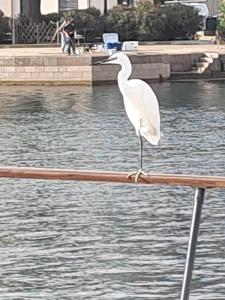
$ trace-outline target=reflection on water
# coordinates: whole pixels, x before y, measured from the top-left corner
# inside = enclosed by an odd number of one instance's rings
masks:
[[[0,184],[0,299],[8,299],[130,299],[179,299],[194,193],[191,188],[182,188],[151,186],[150,187],[71,182],[20,180],[1,179]],[[0,164],[4,165],[57,167],[85,169],[132,170],[138,166],[138,140],[125,114],[121,96],[116,86],[78,87],[67,87],[1,87],[0,94]],[[172,83],[152,84],[160,103],[163,137],[158,148],[144,142],[144,165],[146,171],[156,172],[224,175],[225,155],[224,131],[225,105],[225,90],[223,82]],[[192,288],[192,299],[224,299],[225,289],[225,249],[224,204],[225,194],[223,190],[209,190],[205,201]]]

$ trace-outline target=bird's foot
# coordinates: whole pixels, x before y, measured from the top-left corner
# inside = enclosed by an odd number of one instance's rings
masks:
[[[138,183],[138,179],[142,176],[140,175],[146,175],[146,173],[140,169],[140,170],[133,172],[129,173],[127,177],[130,178],[135,175],[135,179],[134,182],[137,183]]]

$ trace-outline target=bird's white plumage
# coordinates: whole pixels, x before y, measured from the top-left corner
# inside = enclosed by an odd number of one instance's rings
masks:
[[[148,84],[143,81],[137,79],[133,79],[128,81],[127,87],[125,88],[129,92],[125,94],[127,95],[123,95],[124,99],[125,107],[127,114],[131,122],[135,128],[137,134],[140,132],[141,135],[153,145],[157,145],[160,138],[160,119],[158,102],[156,97],[153,91]],[[129,103],[127,109],[126,104],[127,102],[132,104],[133,106],[132,116],[130,115]],[[133,120],[136,119],[134,124]]]
[[[159,107],[156,95],[150,86],[145,82],[141,80],[137,79],[131,79],[129,80],[132,70],[131,64],[129,58],[123,53],[116,53],[111,56],[106,63],[118,64],[122,67],[118,75],[118,85],[123,97],[126,112],[130,121],[133,125],[136,131],[137,135],[141,135],[153,145],[157,145],[159,141],[160,137],[160,118]]]

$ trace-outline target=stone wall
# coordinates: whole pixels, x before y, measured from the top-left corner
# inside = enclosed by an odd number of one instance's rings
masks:
[[[170,65],[168,64],[156,63],[149,63],[147,64],[134,64],[133,66],[133,70],[131,78],[137,78],[147,80],[158,80],[161,76],[164,78],[169,78],[170,76]],[[116,65],[96,65],[98,66],[93,66],[93,71],[92,75],[93,83],[102,83],[113,82],[117,80],[117,75],[120,69],[120,66]]]
[[[160,77],[166,78],[170,78],[170,65],[168,62],[168,55],[129,55],[132,65],[132,74],[131,78],[137,78],[147,80],[159,80]],[[92,79],[94,84],[113,82],[117,80],[117,75],[120,69],[120,65],[93,65],[92,74]],[[105,56],[100,58],[93,58],[93,64],[97,60],[105,59]]]
[[[199,61],[200,57],[204,56],[203,55],[203,53],[195,53],[191,54],[183,54],[169,55],[168,58],[168,63],[170,64],[171,68],[171,72],[186,72],[191,71],[193,65]]]
[[[83,57],[82,59],[79,57],[54,57],[21,57],[0,59],[0,83],[35,84],[92,84],[92,74],[91,57]]]
[[[98,60],[106,59],[106,56],[93,56],[89,55],[77,56],[45,56],[15,57],[10,57],[0,58],[0,84],[49,84],[54,85],[63,84],[84,84],[88,85],[95,84],[102,84],[116,81],[118,72],[121,66],[115,65],[93,65]],[[203,56],[203,53],[194,53],[192,54],[167,55],[151,54],[133,54],[129,55],[132,63],[133,69],[132,78],[138,78],[146,80],[158,80],[164,78],[169,78],[173,72],[188,72],[192,70],[192,66]],[[204,76],[210,73],[215,72],[215,74],[224,73],[225,65],[221,64],[221,60],[225,61],[224,56],[220,55],[219,59],[215,60],[210,69],[205,72]]]
[[[107,57],[83,56],[62,56],[34,56],[30,57],[8,57],[0,59],[0,83],[5,84],[88,84],[104,83],[111,82],[115,82],[120,68],[118,65],[93,65],[96,60],[104,59]],[[160,75],[165,78],[169,78],[170,74],[170,67],[168,63],[165,63],[165,56],[155,55],[152,57],[148,55],[131,55],[131,59],[133,66],[133,70],[132,77],[149,80],[158,79]]]

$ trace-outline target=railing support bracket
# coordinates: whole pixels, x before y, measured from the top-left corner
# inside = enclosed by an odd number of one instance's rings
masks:
[[[205,196],[205,188],[197,188],[196,190],[194,202],[194,207],[193,211],[191,228],[187,254],[186,264],[184,274],[182,290],[181,295],[181,300],[188,300],[189,298],[191,282],[195,256],[197,242],[199,230],[200,225],[202,208]]]

